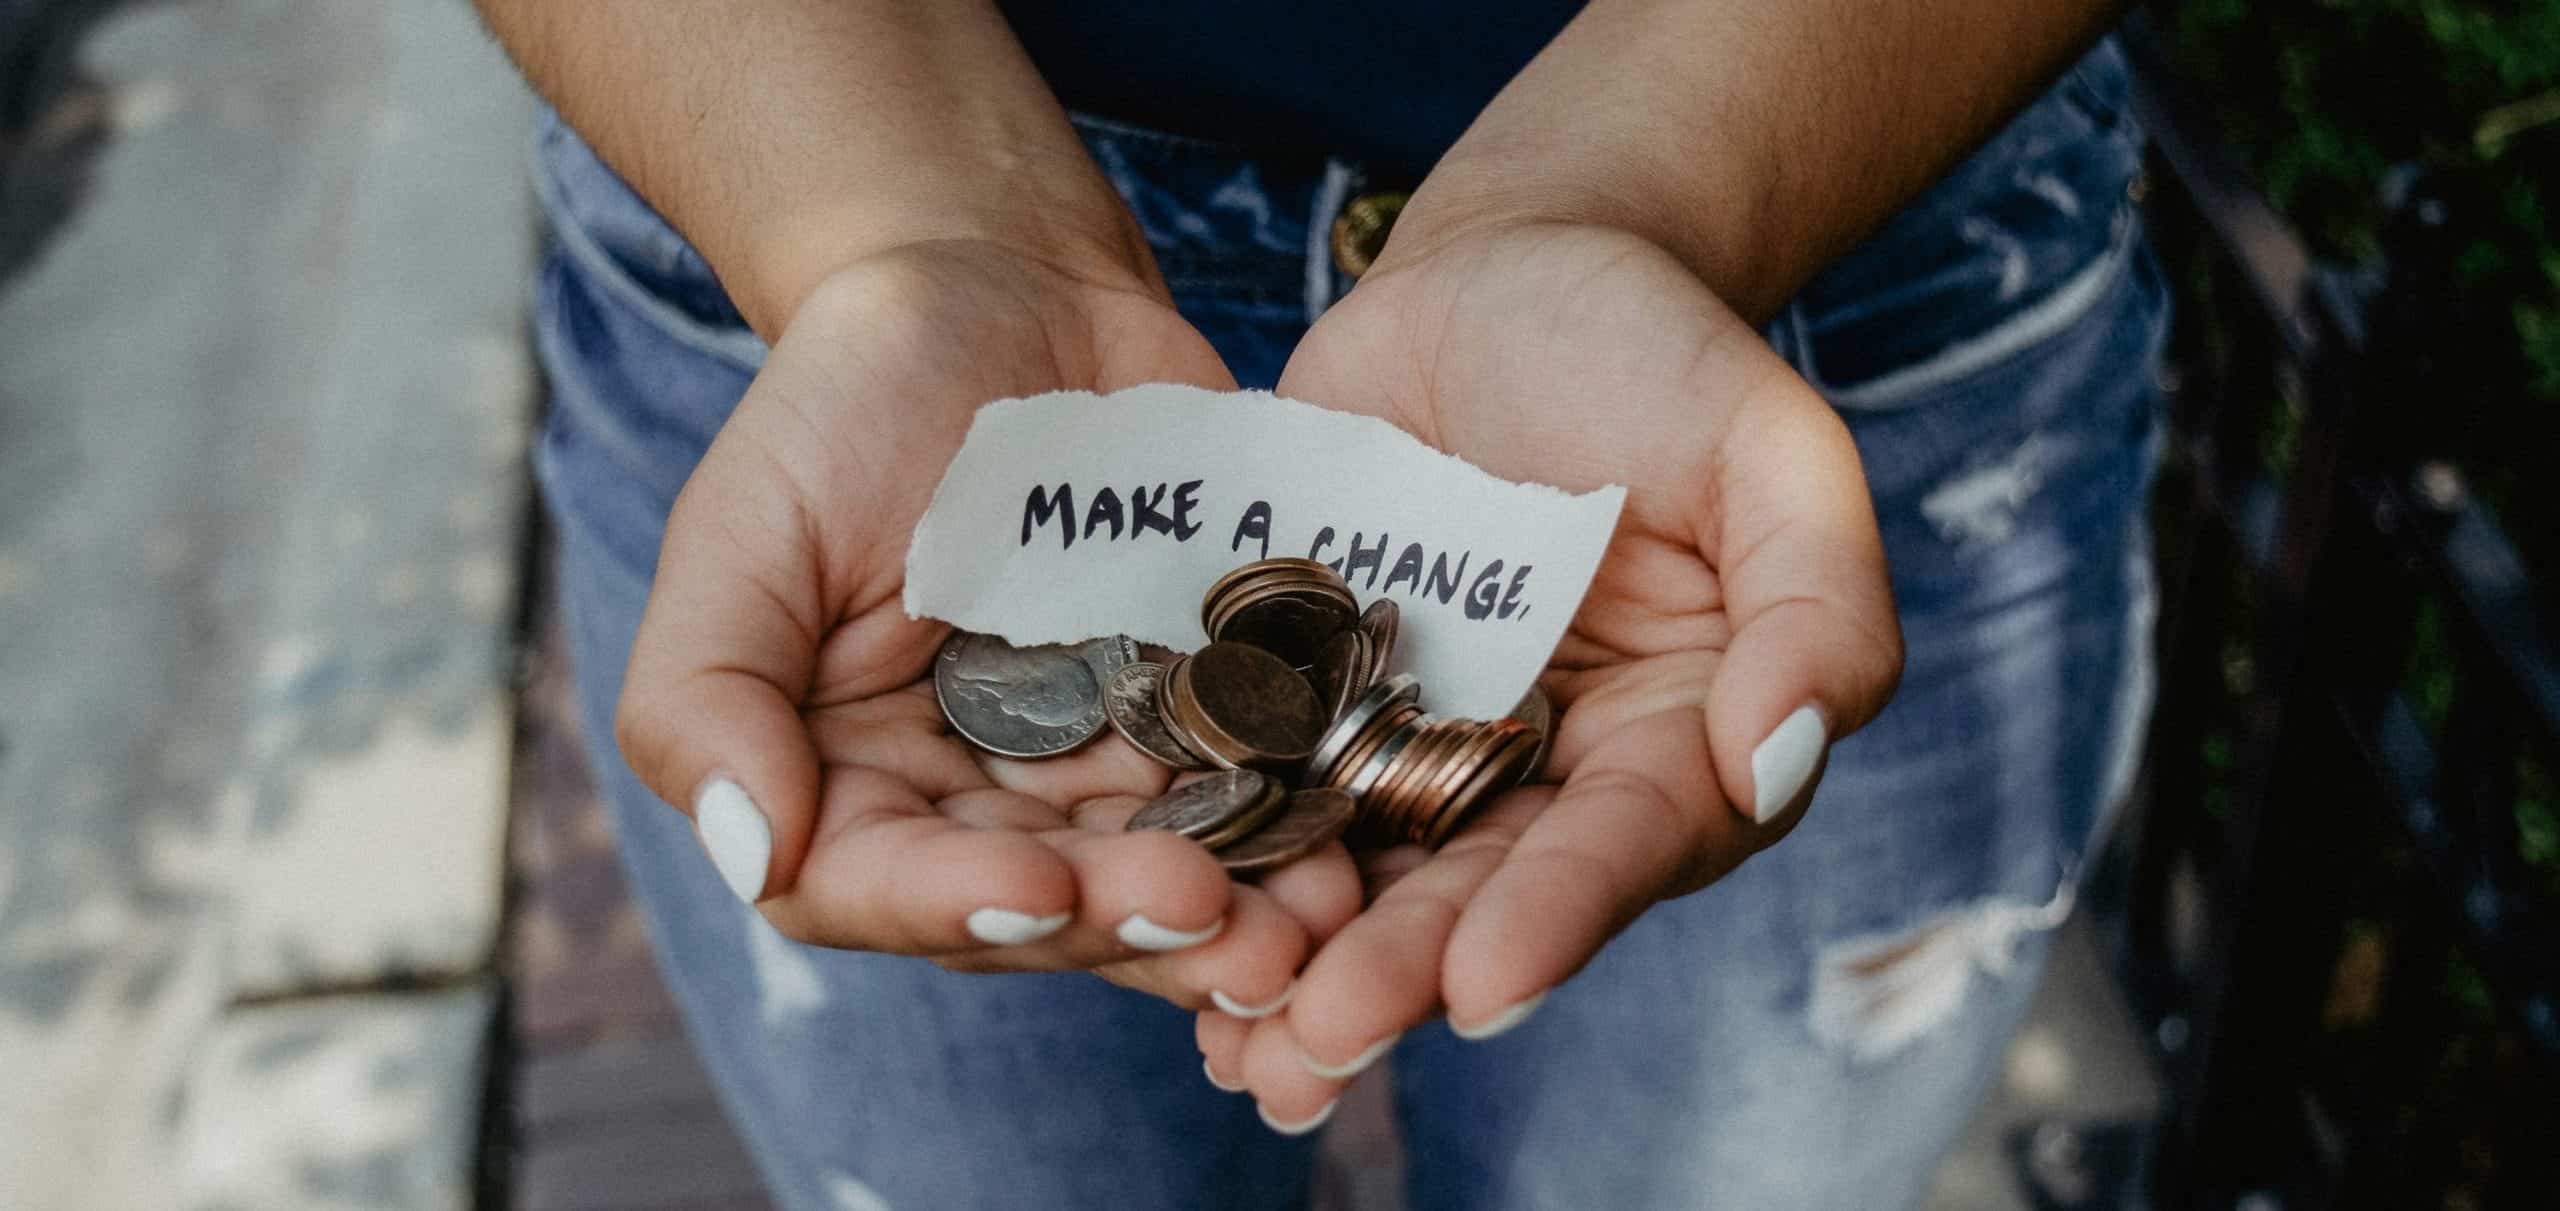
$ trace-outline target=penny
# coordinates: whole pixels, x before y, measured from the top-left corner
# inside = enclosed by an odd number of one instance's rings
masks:
[[[1355,801],[1345,792],[1331,788],[1310,788],[1288,795],[1286,808],[1273,821],[1242,840],[1217,852],[1218,859],[1232,873],[1253,873],[1280,867],[1312,854],[1341,835],[1355,817]]]
[[[1253,835],[1277,818],[1287,807],[1288,787],[1276,778],[1266,778],[1266,789],[1260,798],[1233,817],[1195,837],[1202,845],[1214,851],[1220,851]]]
[[[1312,666],[1323,643],[1353,624],[1355,617],[1349,605],[1334,598],[1310,594],[1278,593],[1244,604],[1225,617],[1211,637],[1215,640],[1245,644],[1277,655],[1292,669]]]
[[[1436,849],[1479,810],[1528,778],[1538,747],[1522,735],[1496,751],[1458,792],[1449,811],[1445,810],[1422,841],[1425,846]]]
[[[934,681],[938,703],[953,728],[972,744],[998,755],[1027,759],[1059,755],[1083,745],[1104,726],[1103,696],[1082,645],[1015,646],[996,636],[955,631],[936,657]]]
[[[1328,724],[1342,717],[1365,695],[1372,680],[1374,664],[1368,635],[1356,628],[1341,631],[1326,642],[1317,655],[1311,678]]]
[[[1238,765],[1267,768],[1295,766],[1312,753],[1327,723],[1311,686],[1276,655],[1241,643],[1214,642],[1193,655],[1179,668],[1180,679],[1168,687],[1185,729],[1209,746],[1206,754]]]
[[[1186,654],[1177,657],[1167,666],[1160,678],[1156,694],[1156,708],[1158,717],[1175,741],[1206,766],[1227,769],[1238,768],[1232,761],[1222,761],[1212,749],[1193,732],[1188,722],[1190,706],[1187,700],[1177,705],[1176,685],[1188,684],[1187,667],[1191,656]]]
[[[1178,786],[1141,808],[1127,823],[1127,831],[1168,831],[1194,838],[1216,833],[1264,804],[1279,789],[1275,781],[1256,771],[1224,771]]]
[[[1107,721],[1123,739],[1149,757],[1176,770],[1210,769],[1209,763],[1192,752],[1168,729],[1158,706],[1158,695],[1164,666],[1142,661],[1122,665],[1104,688],[1104,707]]]
[[[1507,717],[1524,724],[1537,733],[1537,742],[1524,780],[1533,780],[1542,776],[1547,756],[1552,746],[1555,718],[1552,701],[1541,686],[1533,683]]]
[[[1378,598],[1358,616],[1357,628],[1369,638],[1372,650],[1371,682],[1384,679],[1395,652],[1400,632],[1400,609],[1392,599]]]

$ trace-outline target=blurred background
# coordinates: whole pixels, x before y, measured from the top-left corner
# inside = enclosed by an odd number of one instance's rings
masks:
[[[524,454],[542,399],[524,328],[540,233],[526,175],[532,101],[461,0],[0,0],[0,1208],[750,1208],[764,1205],[661,990],[576,752]],[[2157,149],[2146,198],[2181,300],[2171,385],[2177,433],[2158,499],[2164,584],[2161,704],[2135,810],[2092,876],[1999,1089],[1940,1178],[1933,1208],[2554,1208],[2560,1195],[2560,665],[2547,592],[2560,537],[2560,0],[2196,0],[2146,13],[2132,40]],[[1329,1132],[1320,1201],[1335,1211],[1393,1208],[1397,1150],[1372,1078]]]

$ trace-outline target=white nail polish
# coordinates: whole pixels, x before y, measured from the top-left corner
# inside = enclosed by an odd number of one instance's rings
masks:
[[[1462,1026],[1452,1022],[1452,1030],[1459,1038],[1470,1041],[1483,1041],[1505,1033],[1522,1023],[1540,1007],[1546,997],[1547,992],[1540,992],[1498,1013],[1492,1017],[1474,1026]]]
[[[1326,1065],[1311,1055],[1302,1054],[1301,1058],[1308,1069],[1318,1076],[1333,1080],[1346,1080],[1368,1069],[1398,1041],[1399,1035],[1392,1035],[1380,1040],[1341,1066]]]
[[[1338,1104],[1338,1099],[1334,1102],[1329,1102],[1311,1117],[1296,1123],[1285,1123],[1275,1118],[1268,1109],[1257,1103],[1257,1111],[1267,1127],[1280,1134],[1288,1136],[1298,1136],[1307,1134],[1322,1126],[1331,1116]]]
[[[1117,935],[1124,944],[1143,950],[1166,951],[1182,949],[1208,941],[1220,933],[1224,923],[1223,917],[1201,930],[1186,932],[1156,924],[1141,914],[1133,914],[1118,926]]]
[[[740,784],[721,776],[705,783],[695,798],[695,826],[698,837],[725,883],[741,900],[751,904],[759,900],[767,880],[772,845],[769,823]]]
[[[1216,1088],[1226,1093],[1236,1093],[1244,1091],[1246,1086],[1242,1084],[1230,1084],[1220,1079],[1204,1056],[1203,1065],[1203,1070],[1207,1080]]]
[[[1252,1019],[1266,1017],[1285,1007],[1293,997],[1296,985],[1294,979],[1280,994],[1267,1003],[1259,1006],[1249,1006],[1237,1001],[1221,991],[1213,989],[1209,995],[1213,1003],[1222,1013],[1239,1018]]]
[[[1007,946],[1027,944],[1054,934],[1070,921],[1072,913],[1037,916],[1006,909],[991,907],[973,911],[966,919],[966,927],[972,936],[990,945]]]
[[[1753,819],[1765,824],[1794,801],[1822,759],[1827,741],[1827,729],[1820,712],[1809,704],[1788,715],[1752,752],[1752,769],[1754,785]]]

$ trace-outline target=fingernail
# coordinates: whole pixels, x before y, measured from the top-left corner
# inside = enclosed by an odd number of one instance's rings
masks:
[[[1222,1012],[1235,1017],[1249,1019],[1265,1017],[1285,1007],[1294,994],[1295,983],[1294,979],[1279,995],[1267,1003],[1259,1006],[1250,1006],[1240,1003],[1221,991],[1213,989],[1210,994],[1213,1004]]]
[[[1065,926],[1071,918],[1071,913],[1038,916],[1006,909],[990,907],[973,911],[966,919],[966,927],[972,936],[985,943],[1002,946],[1021,945],[1047,937]]]
[[[741,785],[723,776],[708,781],[696,795],[694,816],[697,835],[725,883],[743,901],[752,904],[759,899],[767,880],[772,840],[768,823]]]
[[[1133,914],[1119,925],[1116,932],[1121,941],[1135,948],[1153,951],[1179,950],[1205,942],[1221,933],[1224,922],[1223,917],[1198,931],[1185,932],[1154,923],[1142,914]]]
[[[1821,760],[1827,741],[1827,728],[1817,708],[1809,704],[1788,715],[1752,752],[1752,770],[1754,782],[1753,819],[1766,824],[1794,801]]]
[[[1280,1134],[1287,1136],[1300,1136],[1316,1130],[1328,1120],[1334,1111],[1339,1099],[1328,1103],[1312,1116],[1298,1123],[1289,1123],[1276,1119],[1267,1108],[1257,1103],[1257,1111],[1267,1127]]]
[[[1462,1026],[1452,1022],[1452,1030],[1459,1038],[1470,1041],[1483,1041],[1505,1033],[1525,1021],[1541,1006],[1548,993],[1542,991],[1500,1012],[1483,1022],[1473,1026]]]
[[[1326,1065],[1311,1055],[1302,1053],[1301,1057],[1306,1067],[1316,1075],[1333,1080],[1345,1080],[1357,1075],[1371,1066],[1393,1046],[1400,1036],[1392,1035],[1380,1040],[1341,1066]]]
[[[1243,1092],[1246,1086],[1240,1083],[1236,1084],[1230,1084],[1220,1078],[1210,1065],[1208,1060],[1204,1056],[1203,1065],[1203,1070],[1207,1080],[1216,1088],[1227,1093]]]

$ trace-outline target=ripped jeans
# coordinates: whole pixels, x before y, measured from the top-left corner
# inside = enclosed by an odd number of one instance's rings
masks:
[[[1838,406],[1858,440],[1884,535],[1909,652],[1900,696],[1870,727],[1840,743],[1803,826],[1715,886],[1644,914],[1518,1031],[1473,1045],[1436,1026],[1406,1035],[1388,1063],[1417,1211],[1612,1208],[1884,1209],[1916,1203],[1995,1073],[2090,846],[2126,785],[2150,701],[2151,578],[2144,505],[2155,455],[2153,374],[2166,308],[2130,196],[2140,157],[2116,52],[2104,45],[1958,171],[1805,290],[1768,329],[1771,343]],[[639,785],[616,753],[609,723],[671,500],[763,357],[698,255],[552,119],[542,133],[541,191],[556,227],[539,297],[539,344],[555,391],[537,464],[558,531],[584,721],[633,887],[699,1047],[778,1203],[791,1208],[1100,1208],[1173,1211],[1303,1205],[1312,1145],[1265,1130],[1249,1103],[1204,1081],[1188,1014],[1083,975],[957,976],[919,960],[820,950],[784,940],[727,892],[680,816]],[[1248,385],[1269,385],[1305,326],[1350,284],[1325,253],[1332,216],[1364,187],[1355,165],[1264,163],[1211,143],[1085,120],[1086,142],[1146,228],[1177,301]]]

